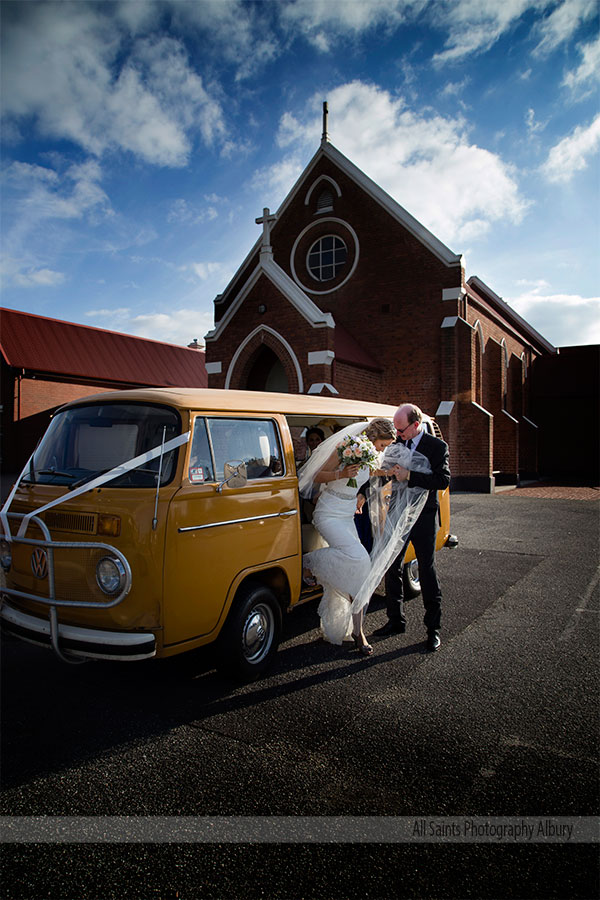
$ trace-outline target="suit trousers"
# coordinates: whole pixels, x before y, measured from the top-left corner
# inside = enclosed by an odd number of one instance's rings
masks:
[[[404,557],[408,543],[412,541],[418,563],[422,597],[425,610],[424,623],[427,631],[439,631],[441,622],[441,589],[435,565],[435,547],[437,528],[437,508],[425,508],[416,522],[406,543],[386,572],[385,581],[387,614],[391,622],[398,625],[406,625],[406,618],[404,610],[403,565]]]

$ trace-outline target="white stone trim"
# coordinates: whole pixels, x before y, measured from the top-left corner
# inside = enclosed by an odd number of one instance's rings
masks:
[[[205,342],[217,341],[262,274],[264,274],[292,304],[305,319],[315,328],[326,327],[335,327],[334,317],[329,313],[324,313],[277,264],[270,256],[261,257],[259,263],[250,276],[221,320],[215,328],[204,336]]]
[[[298,382],[298,387],[299,393],[303,393],[303,381],[302,374],[297,357],[292,348],[285,338],[272,328],[266,325],[260,325],[255,328],[244,340],[238,347],[232,359],[228,369],[225,384],[225,389],[229,389],[232,376],[239,357],[246,346],[254,337],[254,336],[262,331],[269,333],[273,336],[283,345],[290,357],[294,366]]]
[[[502,408],[501,413],[508,417],[511,421],[518,425],[518,420],[509,413],[504,409],[503,410]]]
[[[524,377],[527,378],[528,376],[528,371],[527,358],[525,352],[526,351],[523,351],[520,356],[521,362],[522,362]]]
[[[471,401],[471,405],[478,409],[490,418],[493,418],[493,414],[483,407],[478,403],[475,401]]]
[[[328,182],[334,187],[339,199],[342,195],[340,187],[334,179],[327,175],[321,175],[314,181],[308,190],[305,197],[304,204],[306,206],[308,206],[310,201],[311,195],[315,187],[324,181]]]
[[[478,318],[472,327],[475,330],[479,333],[480,341],[481,354],[483,355],[485,352],[485,345],[482,325]]]
[[[442,289],[442,301],[455,300],[460,300],[464,296],[465,292],[462,287],[455,287],[453,288],[446,288]]]
[[[220,374],[222,370],[222,361],[215,362],[205,363],[205,367],[207,374]]]
[[[537,430],[539,429],[539,426],[528,418],[526,416],[522,416],[522,420]]]
[[[435,417],[442,416],[447,416],[451,415],[455,405],[455,401],[441,401],[435,413]]]
[[[308,364],[311,365],[323,364],[327,365],[331,365],[335,357],[335,353],[329,349],[324,351],[313,351],[308,353]]]
[[[320,394],[323,389],[327,389],[331,393],[337,395],[339,393],[331,384],[327,383],[313,383],[310,387],[307,393],[310,394]]]
[[[354,272],[358,263],[360,248],[358,237],[353,228],[344,220],[334,217],[328,217],[316,220],[305,227],[295,240],[290,255],[290,267],[293,277],[298,285],[310,294],[323,295],[330,293],[339,289],[347,282]],[[333,287],[323,290],[316,290],[312,287],[308,287],[302,283],[297,274],[295,269],[294,260],[296,249],[300,241],[309,230],[321,225],[325,222],[332,222],[341,225],[349,231],[354,241],[355,249],[355,256],[353,264],[350,270],[344,279]],[[321,282],[315,282],[316,285]]]

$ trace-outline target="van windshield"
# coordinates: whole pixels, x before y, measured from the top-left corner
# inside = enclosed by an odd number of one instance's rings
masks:
[[[56,414],[35,453],[30,468],[22,480],[37,483],[75,486],[86,482],[111,469],[161,445],[181,433],[181,421],[177,412],[168,407],[129,403],[96,403],[88,406],[79,406],[60,411]],[[111,481],[111,487],[125,487],[156,488],[161,457],[152,460]],[[172,480],[175,470],[178,450],[168,451],[163,457],[160,484],[166,484]]]

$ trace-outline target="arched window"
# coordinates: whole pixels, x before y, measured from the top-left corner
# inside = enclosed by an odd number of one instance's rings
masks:
[[[311,246],[307,258],[307,267],[312,277],[316,280],[322,282],[334,279],[345,266],[347,259],[347,247],[342,239],[334,235],[329,235],[320,238]]]

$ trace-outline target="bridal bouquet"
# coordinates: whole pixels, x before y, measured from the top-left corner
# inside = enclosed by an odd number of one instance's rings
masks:
[[[358,464],[362,466],[368,466],[372,472],[378,467],[379,455],[373,444],[364,433],[354,437],[349,435],[341,442],[337,446],[337,451],[340,464],[344,467],[348,465]],[[355,478],[350,478],[346,484],[350,487],[357,487],[357,483]]]

